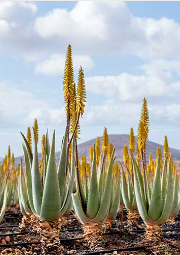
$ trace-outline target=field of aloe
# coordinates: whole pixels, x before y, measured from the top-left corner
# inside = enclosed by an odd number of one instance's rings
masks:
[[[179,179],[175,164],[169,153],[167,136],[165,136],[163,153],[158,147],[155,160],[152,155],[146,156],[146,144],[149,132],[149,118],[147,102],[145,98],[143,99],[141,115],[138,128],[137,143],[135,143],[135,137],[133,128],[130,129],[129,140],[129,145],[124,145],[122,162],[116,160],[116,151],[109,139],[106,127],[103,132],[102,146],[97,136],[95,145],[90,145],[88,162],[85,155],[79,160],[77,142],[80,136],[80,120],[85,111],[86,97],[84,71],[80,66],[77,83],[74,82],[73,65],[71,48],[69,44],[67,51],[63,84],[66,122],[64,129],[64,135],[62,139],[60,160],[57,167],[55,156],[55,134],[44,134],[40,142],[38,131],[38,123],[36,118],[32,129],[28,126],[27,135],[22,133],[22,146],[24,157],[19,164],[15,166],[14,156],[9,148],[0,169],[0,202],[1,206],[0,219],[0,254],[116,254],[180,254],[180,216],[178,216],[180,207],[180,192]],[[41,157],[39,157],[38,151],[41,147]]]

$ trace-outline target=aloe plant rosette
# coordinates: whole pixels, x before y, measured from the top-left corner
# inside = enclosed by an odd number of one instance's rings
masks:
[[[145,235],[146,239],[155,241],[159,241],[162,237],[162,233],[161,229],[162,225],[166,222],[169,217],[171,213],[172,207],[173,202],[172,197],[174,189],[174,179],[172,174],[171,163],[169,159],[168,168],[166,168],[166,160],[165,162],[163,170],[161,175],[160,164],[160,158],[159,156],[157,165],[154,179],[152,189],[150,188],[148,179],[146,174],[146,186],[144,186],[144,182],[139,166],[135,160],[133,160],[134,172],[134,183],[136,200],[138,209],[141,217],[147,226]],[[146,197],[145,195],[146,192]]]
[[[53,246],[58,245],[59,247],[59,230],[62,223],[61,217],[65,214],[69,207],[71,200],[71,195],[73,187],[75,171],[75,154],[74,139],[73,142],[71,163],[68,170],[69,172],[69,178],[67,183],[66,165],[67,153],[67,128],[66,133],[64,137],[63,144],[61,148],[61,152],[60,161],[58,168],[56,168],[55,149],[55,131],[53,134],[52,144],[51,148],[46,147],[46,163],[44,166],[42,178],[40,176],[38,155],[36,137],[34,132],[34,154],[30,151],[25,137],[23,137],[26,145],[23,145],[25,160],[26,171],[23,173],[22,164],[20,169],[19,184],[19,195],[20,207],[23,214],[24,212],[25,218],[30,215],[31,219],[31,224],[35,229],[41,233],[42,243],[47,243],[47,235],[49,236],[53,235]],[[48,243],[51,244],[51,238]],[[53,234],[56,232],[56,236]]]
[[[86,194],[78,171],[77,169],[76,174],[76,186],[74,189],[72,196],[74,208],[77,216],[83,225],[86,236],[89,234],[91,235],[88,241],[90,246],[97,242],[97,234],[100,239],[102,231],[102,225],[108,217],[113,219],[116,215],[119,207],[120,194],[120,190],[119,188],[120,184],[120,180],[118,177],[118,183],[113,185],[115,186],[114,194],[112,197],[113,179],[113,166],[115,158],[114,155],[114,150],[113,150],[109,164],[107,172],[105,172],[105,165],[102,160],[100,164],[100,175],[98,175],[98,168],[96,165],[96,155],[95,148],[94,146],[93,158],[91,170],[91,174],[89,182],[86,186]]]

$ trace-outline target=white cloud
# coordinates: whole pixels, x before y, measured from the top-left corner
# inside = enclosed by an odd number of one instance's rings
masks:
[[[26,2],[1,2],[0,5],[0,19],[5,19],[9,21],[24,21],[28,20],[29,22],[29,17],[30,17],[37,12],[37,7],[34,3]]]
[[[37,34],[46,41],[50,42],[51,44],[57,42],[64,44],[71,42],[76,50],[92,53],[93,52],[104,53],[108,50],[108,53],[126,53],[135,55],[144,58],[166,58],[179,57],[180,47],[179,43],[180,35],[180,25],[173,20],[164,17],[160,19],[144,18],[135,17],[123,2],[106,2],[102,1],[98,2],[86,1],[87,2],[79,1],[72,10],[69,11],[65,9],[55,9],[46,14],[36,19],[34,27]]]
[[[134,103],[124,103],[115,101],[111,101],[103,105],[91,106],[87,106],[84,116],[81,121],[80,121],[82,125],[116,125],[116,126],[120,124],[124,125],[125,124],[131,126],[137,125],[140,118],[141,112],[141,106],[142,102]],[[150,124],[165,124],[166,126],[175,122],[180,124],[179,115],[180,117],[180,104],[171,104],[164,106],[160,104],[156,104],[148,103],[148,107],[150,118]]]
[[[88,55],[95,54],[120,54],[125,53],[141,57],[139,58],[152,59],[163,58],[176,59],[180,57],[180,25],[173,20],[164,17],[160,19],[145,18],[135,17],[127,7],[125,3],[116,1],[81,1],[76,3],[75,7],[71,10],[57,8],[36,18],[37,8],[36,3],[26,2],[0,2],[0,21],[6,22],[9,26],[8,33],[0,41],[3,51],[11,52],[13,54],[19,54],[24,57],[31,60],[38,60],[38,58],[46,58],[51,55],[64,53],[68,44],[71,43],[75,52],[78,54]]]
[[[174,90],[177,90],[177,88],[171,80],[167,79],[166,80],[160,77],[156,76],[136,75],[132,75],[127,73],[123,73],[117,76],[104,76],[86,77],[86,85],[87,91],[93,93],[98,94],[105,95],[110,98],[113,97],[119,97],[119,99],[124,101],[128,100],[135,101],[140,100],[144,97],[166,97],[166,98],[175,96],[177,95]]]
[[[65,112],[64,108],[58,109],[44,108],[46,109],[36,109],[32,111],[25,117],[24,122],[28,124],[31,123],[33,123],[35,118],[39,119],[38,120],[38,123],[42,125],[53,125],[53,126],[61,124],[65,124]]]
[[[35,68],[35,72],[40,74],[51,75],[56,75],[63,74],[64,72],[65,59],[65,55],[62,55],[54,54],[47,59],[37,64]],[[75,71],[78,71],[81,65],[86,71],[90,69],[94,66],[93,60],[88,56],[82,55],[81,55],[73,55],[73,66]]]
[[[2,38],[7,35],[10,29],[10,27],[7,21],[3,20],[0,20],[0,38]]]

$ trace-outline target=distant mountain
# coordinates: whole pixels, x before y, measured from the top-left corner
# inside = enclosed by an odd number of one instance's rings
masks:
[[[122,155],[123,147],[126,143],[127,147],[129,144],[129,135],[125,134],[111,134],[113,135],[109,135],[109,142],[111,142],[115,148],[116,149],[115,154],[118,160],[122,160]],[[93,139],[86,142],[79,144],[78,147],[79,154],[80,156],[84,155],[89,156],[89,146],[95,144],[96,139]],[[147,141],[147,151],[146,156],[147,154],[147,161],[148,159],[150,151],[155,159],[156,156],[156,150],[158,147],[161,148],[162,154],[163,152],[163,145],[158,144],[150,141]],[[180,150],[169,148],[169,152],[170,152],[174,161],[180,161]],[[102,137],[100,137],[100,140],[102,144]]]
[[[109,135],[109,142],[112,142],[114,147],[116,148],[115,154],[118,160],[122,160],[122,155],[123,147],[126,143],[128,146],[129,142],[129,135],[125,134],[111,134],[113,135]],[[79,144],[78,147],[79,157],[83,156],[81,155],[86,155],[88,160],[89,160],[89,146],[95,144],[96,139],[93,139],[86,142]],[[148,159],[149,154],[151,151],[154,159],[156,156],[156,150],[158,147],[161,148],[161,149],[163,153],[163,146],[159,144],[149,141],[147,141],[147,161]],[[170,152],[175,162],[180,162],[180,150],[169,148],[169,152]],[[60,153],[61,152],[56,152],[56,163],[59,163]],[[22,157],[17,157],[16,156],[15,161],[16,166],[20,161],[20,158]],[[102,144],[102,137],[100,137],[100,140]],[[39,157],[41,157],[41,154],[39,154]],[[1,158],[0,160],[1,162]]]

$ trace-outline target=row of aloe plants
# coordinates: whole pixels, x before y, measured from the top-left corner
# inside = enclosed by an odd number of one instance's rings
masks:
[[[21,133],[24,141],[23,146],[25,165],[24,167],[21,160],[20,166],[19,175],[14,184],[10,184],[10,179],[7,177],[1,182],[2,186],[1,192],[3,204],[1,214],[3,216],[7,204],[8,198],[12,198],[14,187],[18,192],[18,199],[21,210],[26,220],[26,223],[34,224],[34,228],[39,229],[37,225],[41,225],[43,221],[49,222],[54,232],[55,228],[58,236],[59,229],[69,212],[73,209],[77,217],[83,224],[86,232],[94,230],[101,232],[101,228],[104,222],[106,224],[116,218],[121,204],[129,211],[129,221],[135,223],[140,215],[147,226],[146,239],[160,239],[161,231],[161,227],[171,216],[175,217],[178,214],[180,205],[179,186],[179,182],[173,162],[168,151],[167,138],[165,139],[164,152],[164,164],[162,164],[162,158],[161,153],[158,149],[157,159],[152,168],[152,156],[151,161],[147,166],[146,155],[146,143],[148,138],[149,126],[149,118],[146,99],[143,100],[142,112],[138,130],[136,150],[137,157],[134,156],[135,146],[135,138],[132,128],[130,133],[129,154],[127,145],[124,147],[123,156],[124,164],[117,162],[113,145],[108,140],[107,128],[104,131],[102,142],[102,152],[100,149],[100,142],[98,138],[96,145],[90,147],[90,153],[89,164],[84,156],[80,163],[77,146],[77,142],[80,132],[80,126],[79,121],[81,116],[83,116],[86,99],[85,85],[83,69],[80,67],[77,86],[74,81],[71,48],[70,44],[68,47],[65,68],[64,83],[64,97],[67,123],[64,136],[62,142],[60,160],[58,166],[56,166],[55,150],[55,130],[53,134],[52,142],[50,145],[48,133],[42,137],[42,153],[40,158],[38,154],[38,125],[36,119],[32,133],[34,142],[32,151],[31,135],[31,131],[28,127],[27,137]],[[47,224],[46,228],[51,228]],[[41,236],[46,236],[43,232]]]

